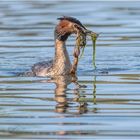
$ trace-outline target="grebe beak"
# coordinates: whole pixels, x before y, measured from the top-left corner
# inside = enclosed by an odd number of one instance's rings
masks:
[[[96,33],[92,31],[87,29],[82,25],[82,26],[75,24],[74,23],[74,27],[76,31],[77,32],[81,32],[86,35],[90,36],[93,35],[97,37],[99,36],[99,33]]]
[[[96,36],[97,39],[100,33],[96,33],[92,31],[86,29],[84,32],[85,34],[89,36],[93,35]]]

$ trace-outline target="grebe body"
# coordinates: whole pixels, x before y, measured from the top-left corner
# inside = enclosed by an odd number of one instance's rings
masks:
[[[81,23],[80,21],[75,18],[71,17],[60,17],[62,18],[57,18],[60,20],[58,24],[55,29],[54,33],[55,37],[55,55],[53,60],[49,61],[45,61],[37,63],[32,66],[32,72],[28,72],[28,74],[32,73],[32,75],[37,76],[51,76],[62,75],[66,75],[71,73],[72,65],[70,61],[70,60],[66,47],[66,41],[68,37],[72,34],[77,34],[79,30],[84,32],[86,29]]]

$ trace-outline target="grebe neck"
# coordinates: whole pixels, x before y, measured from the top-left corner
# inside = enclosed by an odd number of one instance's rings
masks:
[[[54,69],[56,69],[60,71],[63,71],[63,73],[68,73],[66,74],[70,73],[71,68],[71,64],[69,56],[66,48],[65,41],[63,41],[56,39],[55,42],[55,52],[54,65]]]

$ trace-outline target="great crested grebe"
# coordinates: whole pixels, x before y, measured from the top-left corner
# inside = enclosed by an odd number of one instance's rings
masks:
[[[55,55],[54,60],[49,61],[45,61],[37,63],[32,66],[32,72],[29,72],[29,74],[32,73],[32,75],[37,76],[49,76],[64,75],[69,74],[71,73],[72,65],[70,61],[68,53],[66,47],[66,41],[68,37],[72,34],[76,34],[80,31],[81,32],[85,32],[86,30],[86,28],[82,25],[80,21],[75,18],[71,17],[64,17],[66,16],[58,18],[59,22],[55,29],[54,33],[55,37]]]

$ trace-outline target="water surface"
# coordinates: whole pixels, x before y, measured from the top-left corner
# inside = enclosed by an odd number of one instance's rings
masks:
[[[1,0],[0,7],[0,94],[0,138],[3,139],[57,139],[71,140],[104,139],[121,139],[125,140],[132,139],[140,139],[140,52],[140,7],[139,9],[140,2],[82,2],[78,1],[74,2],[70,1],[15,1],[9,1]],[[56,18],[62,15],[75,16],[87,27],[96,32],[102,32],[98,40],[97,45],[96,60],[97,70],[95,73],[92,63],[92,43],[89,41],[83,57],[80,61],[78,68],[78,72],[77,77],[58,77],[50,81],[48,78],[30,77],[22,77],[16,76],[16,73],[25,71],[30,69],[33,64],[40,61],[52,58],[54,54],[54,42],[53,31],[57,22]],[[72,60],[72,54],[75,43],[75,36],[71,36],[67,43],[67,48]],[[71,83],[72,80],[84,86],[78,89],[76,83]]]

